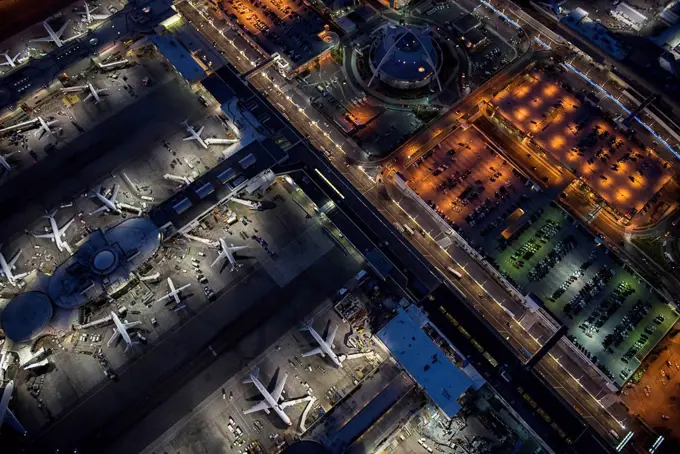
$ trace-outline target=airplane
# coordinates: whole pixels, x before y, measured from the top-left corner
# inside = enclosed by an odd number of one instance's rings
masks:
[[[12,152],[5,155],[4,156],[0,155],[0,165],[4,166],[3,167],[9,171],[10,170],[12,170],[12,168],[8,162],[7,159],[8,158],[15,154],[17,152]]]
[[[74,40],[78,38],[84,34],[76,35],[66,39],[61,38],[66,29],[70,22],[68,19],[59,30],[55,32],[46,20],[42,22],[44,28],[48,34],[48,36],[40,38],[31,39],[30,42],[53,42],[57,47],[61,47],[69,42]]]
[[[143,322],[139,321],[129,322],[122,322],[116,314],[115,312],[111,311],[110,315],[113,322],[114,322],[115,328],[113,328],[113,334],[106,345],[109,347],[117,341],[120,336],[126,344],[124,352],[127,352],[129,348],[139,343],[133,342],[127,330],[131,328],[139,325]]]
[[[1,54],[0,55],[0,56],[4,57],[5,61],[4,62],[0,62],[0,66],[9,66],[14,69],[17,65],[17,63],[21,64],[22,63],[28,59],[25,57],[20,58],[21,54],[17,53],[13,58],[10,56],[9,51],[7,51]]]
[[[94,8],[90,8],[88,3],[84,2],[85,13],[84,20],[88,25],[95,21],[100,21],[108,19],[112,15],[108,14],[92,14],[99,9],[99,6],[95,6]]]
[[[166,305],[170,304],[174,302],[178,306],[182,305],[181,304],[180,292],[188,287],[192,284],[187,284],[183,286],[176,289],[172,280],[168,276],[167,280],[169,287],[171,291],[169,293],[157,300],[158,303],[168,298]]]
[[[18,419],[8,407],[9,403],[12,397],[14,382],[10,380],[4,389],[0,401],[0,426],[3,424],[7,424],[17,431],[25,435],[27,432]]]
[[[247,248],[249,246],[236,246],[227,244],[223,237],[216,241],[206,239],[198,237],[185,233],[184,236],[188,238],[202,243],[214,248],[218,248],[221,250],[217,257],[211,265],[212,267],[220,261],[220,260],[227,259],[231,265],[230,272],[240,266],[236,261],[233,253]]]
[[[59,228],[55,216],[58,210],[53,211],[55,212],[45,214],[43,217],[49,220],[50,226],[52,232],[43,234],[32,234],[36,238],[49,238],[55,243],[59,251],[67,250],[72,255],[72,250],[66,241],[64,241],[65,235],[67,230],[70,226],[75,221],[75,217],[71,218],[63,227]]]
[[[41,138],[46,132],[51,136],[56,138],[51,128],[51,126],[55,125],[59,120],[54,120],[46,121],[41,117],[36,117],[36,118],[7,127],[6,128],[0,129],[0,133],[10,132],[15,130],[19,130],[26,129],[34,127],[38,127],[38,129],[35,133],[35,137]]]
[[[103,205],[89,214],[91,215],[96,214],[104,211],[116,214],[120,213],[116,200],[118,195],[119,185],[114,183],[113,190],[111,196],[107,197],[102,194],[101,188],[93,194]]]
[[[287,373],[278,378],[274,391],[271,394],[264,385],[260,382],[258,377],[259,373],[259,367],[243,381],[244,384],[253,383],[257,389],[265,399],[242,413],[248,414],[260,411],[264,411],[266,414],[270,414],[270,410],[274,410],[284,423],[291,427],[292,422],[283,409],[292,404],[289,402],[280,402],[286,379],[288,375]]]
[[[100,94],[101,95],[108,90],[106,89],[108,88],[96,89],[89,81],[86,85],[78,86],[63,88],[60,90],[64,93],[73,92],[89,91],[89,93],[84,100],[87,101],[93,99],[97,105],[101,100]]]
[[[20,249],[12,258],[8,263],[3,255],[0,251],[0,274],[4,276],[8,281],[11,285],[16,286],[16,282],[20,279],[28,275],[28,273],[14,274],[12,271],[16,269],[15,264],[21,254],[22,250]]]
[[[203,139],[201,135],[205,127],[203,126],[197,131],[189,124],[188,119],[180,124],[185,127],[189,135],[182,140],[187,141],[196,140],[202,147],[207,149],[208,145],[217,144],[230,144],[234,143],[239,142],[239,140],[233,139],[225,139],[211,138]]]
[[[342,368],[342,362],[338,356],[333,350],[333,341],[338,329],[338,325],[335,325],[328,333],[328,334],[324,340],[313,327],[312,320],[299,330],[302,331],[309,331],[313,338],[318,343],[319,347],[308,352],[302,354],[303,358],[314,355],[320,355],[324,358],[327,354],[330,359],[338,368]]]

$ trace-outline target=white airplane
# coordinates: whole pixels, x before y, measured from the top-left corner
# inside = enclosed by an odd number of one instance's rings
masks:
[[[68,19],[64,24],[59,30],[55,32],[52,28],[47,21],[43,21],[43,26],[49,36],[33,39],[29,40],[32,42],[53,42],[57,47],[61,47],[69,42],[79,38],[82,34],[78,35],[65,39],[61,38],[66,29],[70,22]]]
[[[27,432],[18,419],[8,407],[9,403],[12,398],[13,389],[14,385],[13,381],[9,381],[9,382],[4,389],[0,401],[0,427],[3,424],[7,424],[17,431],[23,434]]]
[[[203,139],[201,135],[205,127],[203,125],[197,132],[190,124],[189,126],[188,120],[186,120],[180,124],[185,127],[189,135],[182,140],[187,141],[196,140],[202,147],[207,149],[208,145],[217,144],[232,144],[240,141],[236,139],[225,139],[211,138]]]
[[[253,383],[257,389],[265,399],[242,413],[248,414],[260,411],[264,411],[266,414],[270,414],[270,410],[274,410],[277,415],[290,427],[293,423],[283,409],[292,404],[288,402],[280,402],[286,379],[288,375],[287,373],[278,378],[274,391],[271,394],[264,385],[260,382],[258,377],[259,373],[259,367],[245,379],[242,383]]]
[[[21,254],[22,250],[20,249],[12,258],[8,263],[3,255],[0,251],[0,274],[4,276],[8,281],[11,285],[16,286],[16,282],[20,279],[28,275],[28,273],[14,274],[12,271],[16,269],[15,264]]]
[[[50,226],[52,232],[43,234],[32,234],[36,238],[49,238],[55,243],[59,251],[67,250],[71,254],[73,253],[68,243],[64,240],[66,232],[70,226],[75,221],[75,217],[71,218],[63,227],[59,228],[55,216],[58,210],[53,211],[55,212],[45,214],[43,217],[49,220]]]
[[[92,215],[105,211],[111,213],[116,214],[120,213],[116,200],[118,195],[119,185],[114,183],[112,194],[108,197],[102,194],[102,188],[95,192],[94,195],[103,205],[89,214]]]
[[[137,342],[133,342],[127,330],[131,328],[139,325],[143,322],[139,321],[129,322],[121,322],[120,318],[114,313],[116,312],[111,311],[111,318],[114,323],[113,334],[109,340],[106,346],[110,347],[117,341],[120,336],[126,344],[124,352],[127,352],[129,348],[130,348],[137,344]]]
[[[46,121],[41,117],[36,117],[36,118],[7,127],[2,129],[0,129],[0,133],[10,132],[16,130],[20,130],[38,127],[38,129],[35,133],[35,136],[41,138],[46,132],[51,136],[56,138],[51,128],[51,126],[55,125],[59,121],[57,120]]]
[[[0,62],[0,66],[9,66],[14,69],[17,65],[22,63],[28,59],[25,57],[20,58],[21,54],[17,52],[16,56],[12,57],[11,56],[8,51],[0,54],[0,56],[4,57],[5,61],[4,62]]]
[[[232,271],[239,267],[233,254],[235,252],[248,248],[248,246],[236,246],[227,244],[223,237],[216,241],[202,238],[185,233],[184,236],[192,240],[200,242],[214,248],[219,248],[220,252],[217,257],[211,265],[212,267],[220,261],[220,260],[227,259],[231,265],[230,271]]]
[[[86,85],[78,86],[63,88],[60,90],[64,93],[73,92],[89,91],[89,94],[85,97],[84,101],[88,101],[92,98],[97,105],[101,100],[100,95],[103,95],[107,90],[107,88],[97,89],[92,85],[89,81]]]
[[[313,327],[312,322],[310,322],[300,329],[300,331],[309,331],[313,338],[318,343],[319,347],[308,352],[302,354],[303,358],[314,355],[320,355],[323,357],[328,356],[337,367],[342,368],[342,362],[338,356],[333,350],[333,341],[338,329],[338,324],[329,330],[328,334],[324,340]]]
[[[5,155],[4,156],[0,155],[0,165],[4,166],[3,167],[9,171],[10,170],[12,170],[12,168],[8,162],[7,159],[8,158],[15,154],[17,152],[12,152]]]
[[[99,9],[99,6],[95,6],[94,8],[90,8],[88,3],[84,2],[85,13],[84,20],[88,25],[95,21],[100,21],[108,19],[112,15],[108,14],[92,14]]]
[[[168,298],[168,302],[166,305],[173,302],[180,306],[181,304],[180,292],[185,289],[191,286],[191,284],[187,284],[179,288],[175,288],[173,281],[168,276],[167,280],[169,287],[171,291],[156,301],[160,302]]]

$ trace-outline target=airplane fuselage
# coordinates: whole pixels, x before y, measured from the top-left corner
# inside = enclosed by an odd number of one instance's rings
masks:
[[[220,238],[219,242],[222,249],[225,254],[226,259],[228,260],[231,265],[235,266],[236,262],[234,257],[230,250],[229,246],[223,238]]]
[[[46,21],[45,22],[44,20],[43,25],[49,36],[58,47],[62,47],[63,43],[60,38]]]
[[[289,426],[291,426],[292,422],[281,406],[279,404],[262,384],[256,376],[250,374],[250,378],[255,386],[264,398],[266,402],[270,405],[271,409],[275,411],[280,418]]]
[[[111,316],[117,331],[128,346],[132,346],[132,340],[125,327],[121,322],[117,315],[113,312],[111,312]]]
[[[100,193],[96,192],[95,194],[98,199],[102,204],[108,208],[108,211],[115,213],[118,213],[118,209],[114,202],[108,199]]]
[[[10,284],[15,285],[15,279],[9,265],[8,264],[3,254],[0,253],[0,269],[1,267],[3,273]]]
[[[60,234],[58,225],[54,216],[49,216],[50,225],[54,236],[54,240],[57,247],[61,252],[63,249],[64,244],[62,241],[62,234]]]
[[[339,359],[336,353],[332,350],[332,346],[327,343],[316,331],[313,327],[309,326],[309,330],[312,336],[318,344],[324,354],[328,356],[332,360],[334,364],[340,368],[342,368],[342,363]]]

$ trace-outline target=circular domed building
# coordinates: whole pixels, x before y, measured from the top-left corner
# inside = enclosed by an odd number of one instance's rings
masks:
[[[53,308],[52,303],[48,295],[42,292],[36,291],[29,291],[16,296],[9,302],[0,315],[0,326],[8,338],[16,342],[23,342],[31,340],[40,334],[50,321],[53,315]]]
[[[369,82],[369,86],[377,79],[392,87],[402,89],[415,89],[425,87],[434,79],[441,91],[441,85],[438,78],[440,59],[438,47],[432,38],[428,27],[400,26],[390,24],[379,29],[378,36],[371,48],[369,62],[371,70],[373,74]]]

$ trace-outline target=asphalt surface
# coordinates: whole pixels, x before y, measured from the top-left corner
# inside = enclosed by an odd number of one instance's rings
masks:
[[[103,178],[127,163],[154,142],[158,141],[168,128],[177,129],[177,125],[188,116],[188,106],[195,106],[196,102],[187,90],[177,90],[176,80],[172,79],[167,83],[153,87],[153,91],[92,129],[86,132],[64,147],[55,151],[48,159],[44,159],[13,178],[10,184],[4,185],[0,194],[0,212],[5,213],[0,223],[0,238],[7,238],[23,230],[48,209],[70,200],[74,195],[91,188]]]
[[[39,435],[29,447],[27,452],[42,452],[59,447],[71,449],[77,447],[81,453],[128,453],[139,452],[203,400],[227,379],[249,365],[249,361],[256,357],[294,326],[359,270],[359,264],[349,260],[341,250],[334,248],[319,261],[281,290],[264,270],[259,270],[246,277],[244,283],[230,289],[204,310],[177,328],[121,372],[117,382],[106,382],[78,405]]]

